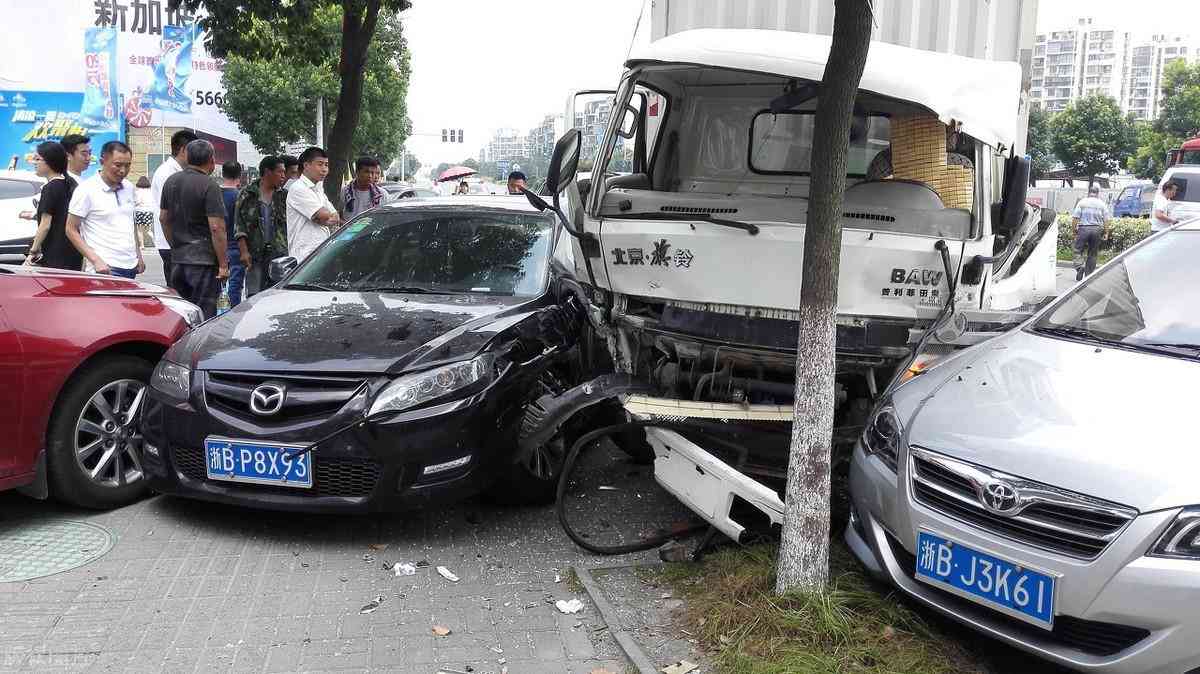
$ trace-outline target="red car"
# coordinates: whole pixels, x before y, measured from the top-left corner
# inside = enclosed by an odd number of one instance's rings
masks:
[[[130,503],[146,491],[141,468],[141,437],[138,424],[142,392],[158,359],[189,327],[201,321],[200,309],[166,289],[116,277],[0,264],[0,427],[5,441],[0,446],[0,491],[17,488],[39,499],[52,495],[63,501],[90,508],[109,508]]]

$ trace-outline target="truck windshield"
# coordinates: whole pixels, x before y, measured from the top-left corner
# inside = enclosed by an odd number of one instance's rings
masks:
[[[1194,263],[1200,254],[1200,230],[1175,230],[1156,237],[1091,278],[1066,297],[1063,302],[1037,322],[1033,329],[1038,332],[1086,341],[1107,342],[1164,354],[1193,358],[1200,357],[1200,293],[1192,291],[1200,284],[1200,266]]]
[[[752,170],[759,173],[801,175],[810,175],[814,132],[815,114],[811,110],[781,113],[761,112],[754,117],[752,123],[749,164]],[[847,164],[847,174],[852,177],[866,177],[868,168],[877,155],[890,147],[890,119],[882,115],[871,115],[857,121],[852,135]]]
[[[309,258],[289,281],[289,286],[324,288],[343,291],[421,293],[479,293],[536,297],[546,284],[553,220],[541,214],[462,209],[450,211],[403,209],[374,211],[351,222]]]

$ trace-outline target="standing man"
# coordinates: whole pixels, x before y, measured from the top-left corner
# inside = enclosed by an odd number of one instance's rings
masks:
[[[382,203],[386,195],[383,189],[377,185],[381,175],[380,162],[374,158],[363,156],[356,161],[356,169],[355,180],[345,186],[342,193],[342,219],[348,219]]]
[[[186,146],[199,137],[190,130],[184,129],[174,133],[171,138],[171,156],[163,161],[153,174],[151,182],[151,209],[153,213],[154,242],[163,263],[163,272],[168,285],[172,287],[172,265],[170,240],[165,236],[159,212],[161,206],[163,186],[169,177],[183,170],[183,166],[186,162]]]
[[[132,183],[125,179],[131,167],[132,152],[124,142],[110,141],[102,145],[100,171],[95,175],[79,183],[70,201],[66,223],[67,238],[84,258],[84,271],[132,278],[145,270],[135,219],[135,191]]]
[[[287,215],[287,191],[282,187],[286,180],[285,165],[282,157],[267,156],[259,163],[260,178],[243,189],[238,196],[236,206],[235,235],[240,261],[245,270],[245,290],[247,299],[270,286],[267,271],[271,260],[288,254]]]
[[[228,247],[226,255],[229,269],[228,290],[230,308],[236,307],[241,301],[245,270],[240,261],[240,252],[236,243],[235,230],[235,204],[240,189],[241,165],[236,161],[230,161],[222,164],[222,193],[225,210],[226,239]]]
[[[90,137],[77,134],[67,134],[60,142],[68,154],[68,162],[67,175],[77,183],[83,182],[80,175],[89,168],[92,157],[92,152],[90,144]]]
[[[507,177],[507,191],[509,195],[518,195],[523,194],[522,190],[526,187],[527,176],[521,171],[511,171]]]
[[[163,186],[160,215],[166,237],[172,243],[172,287],[183,297],[200,307],[206,319],[214,316],[222,285],[228,277],[225,207],[220,188],[210,176],[215,167],[214,148],[207,140],[194,140],[186,146],[186,166],[184,170],[171,176]]]
[[[287,226],[289,255],[301,262],[325,240],[341,221],[336,209],[326,196],[321,183],[327,175],[329,168],[328,155],[322,148],[310,147],[301,154],[299,159],[302,171],[301,175],[287,191]]]
[[[296,158],[289,155],[282,156],[284,162],[286,179],[284,189],[290,189],[299,178],[301,174],[301,170],[300,161]]]
[[[1099,198],[1099,186],[1091,185],[1087,196],[1078,202],[1073,212],[1073,222],[1076,232],[1076,238],[1074,244],[1074,255],[1076,267],[1076,281],[1080,280],[1094,271],[1101,240],[1112,217],[1106,203]],[[1081,255],[1086,248],[1086,262]]]
[[[1172,213],[1181,188],[1181,184],[1173,179],[1167,181],[1155,197],[1153,208],[1153,215],[1151,225],[1152,233],[1162,231],[1180,222],[1178,218],[1173,217]]]

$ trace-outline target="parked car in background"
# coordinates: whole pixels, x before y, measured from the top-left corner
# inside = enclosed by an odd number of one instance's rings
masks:
[[[166,289],[117,277],[0,264],[0,428],[5,429],[5,443],[0,448],[0,490],[19,488],[39,498],[51,495],[63,501],[90,508],[111,508],[129,503],[146,492],[142,471],[139,411],[143,390],[155,363],[174,341],[201,318],[200,310]]]
[[[1112,204],[1112,212],[1114,217],[1126,217],[1149,218],[1152,212],[1154,199],[1157,191],[1157,184],[1150,182],[1130,184],[1122,190]]]
[[[853,552],[869,570],[921,602],[980,631],[1062,665],[1088,671],[1181,673],[1200,669],[1200,628],[1194,600],[1200,577],[1200,461],[1189,429],[1200,379],[1200,294],[1188,290],[1200,284],[1200,223],[1187,223],[1152,237],[1118,257],[1015,330],[936,362],[884,394],[854,452],[851,470],[852,514],[845,536]]]
[[[440,196],[436,191],[430,188],[422,187],[414,187],[410,186],[403,190],[389,192],[386,202],[396,201],[400,199],[423,198],[437,197]]]
[[[36,211],[38,199],[44,180],[31,171],[0,171],[0,262],[20,263],[31,244],[38,226],[32,216]],[[22,214],[30,216],[23,219]]]
[[[519,429],[532,402],[548,391],[561,391],[577,382],[586,366],[576,341],[582,316],[576,299],[571,248],[550,212],[535,211],[524,198],[405,199],[371,210],[346,224],[277,285],[194,330],[168,351],[156,368],[144,411],[145,465],[153,489],[168,494],[248,506],[301,511],[352,512],[393,510],[465,497],[493,486],[495,495],[509,501],[552,500],[565,449],[561,437],[523,457],[516,454]],[[274,262],[275,279],[294,258]]]

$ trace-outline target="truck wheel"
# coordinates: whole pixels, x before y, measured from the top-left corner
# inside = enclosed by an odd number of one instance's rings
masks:
[[[60,500],[86,508],[107,509],[126,505],[140,498],[146,491],[142,465],[142,436],[140,430],[140,406],[153,366],[143,359],[127,356],[113,356],[92,363],[69,380],[57,400],[47,434],[48,444],[47,454],[51,493]]]

